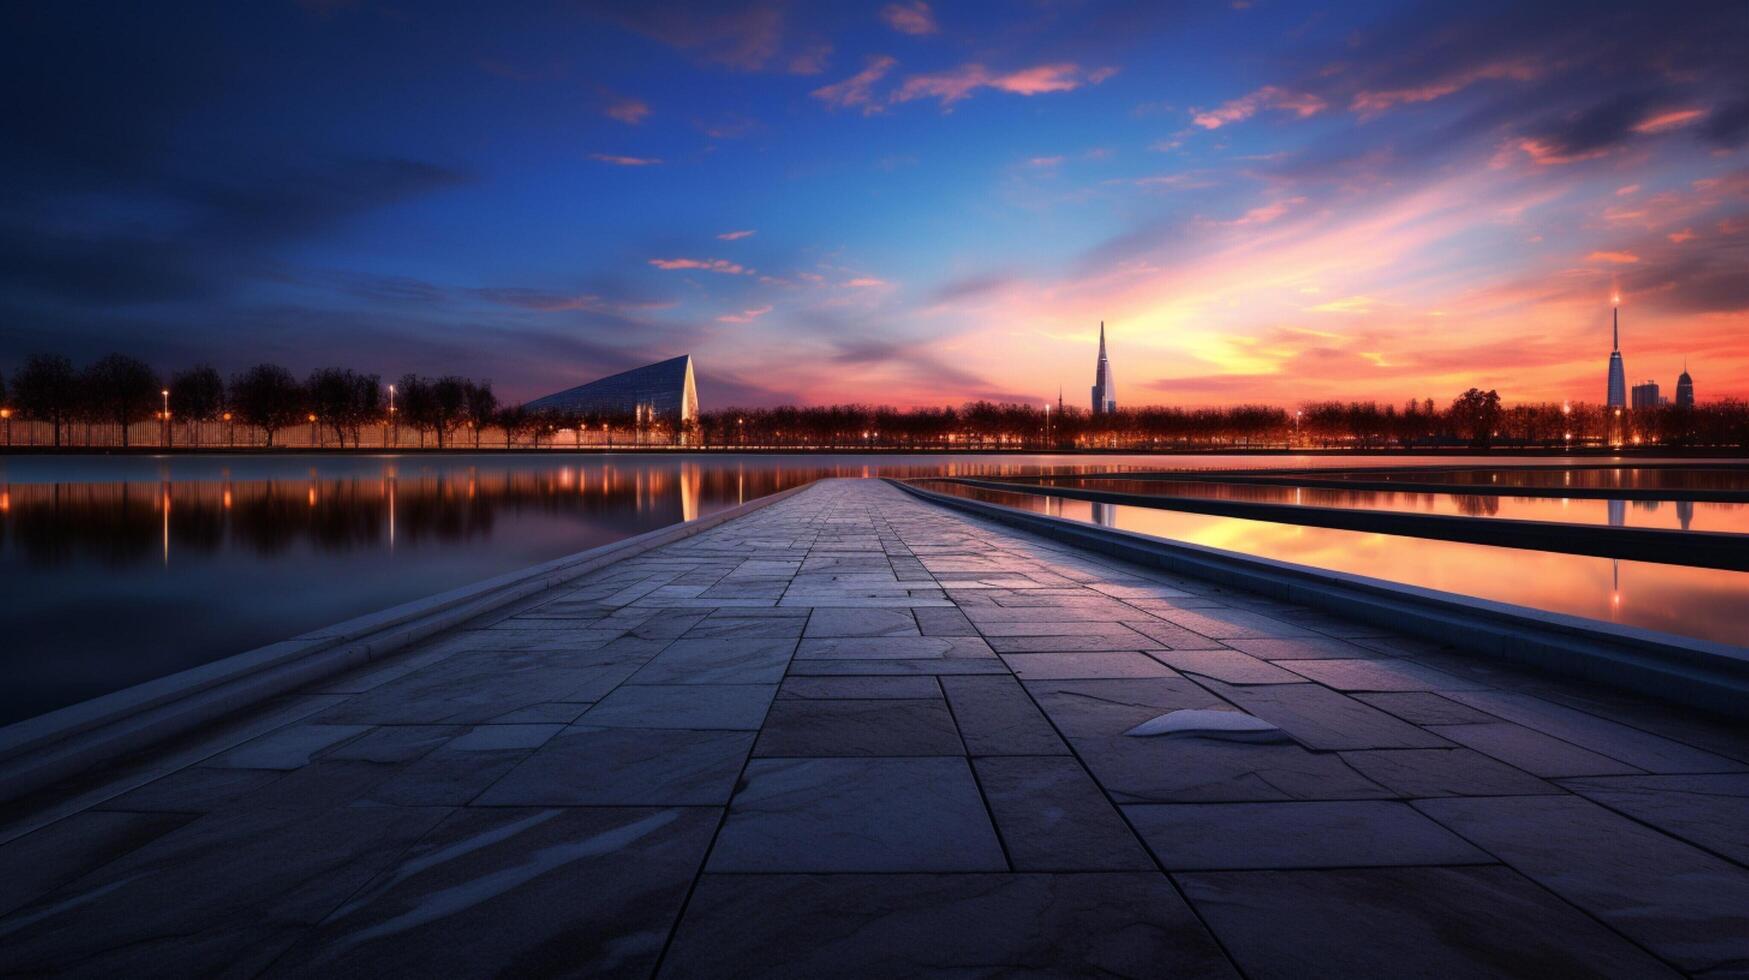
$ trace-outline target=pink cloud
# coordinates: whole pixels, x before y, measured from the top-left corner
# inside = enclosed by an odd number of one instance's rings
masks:
[[[1608,153],[1608,148],[1601,148],[1575,153],[1565,153],[1548,142],[1526,137],[1517,142],[1516,147],[1530,157],[1533,162],[1540,166],[1563,165],[1601,157]]]
[[[1681,244],[1695,238],[1696,236],[1692,229],[1686,228],[1680,231],[1671,233],[1667,235],[1669,241],[1675,244]]]
[[[890,28],[905,34],[917,36],[937,33],[939,29],[929,4],[923,0],[912,0],[908,3],[891,3],[880,10],[880,17]]]
[[[597,153],[591,153],[590,159],[618,166],[633,167],[642,167],[660,165],[663,161],[659,158],[649,158]]]
[[[1535,66],[1525,62],[1502,62],[1475,67],[1434,83],[1407,88],[1360,92],[1351,100],[1350,109],[1366,115],[1379,113],[1394,106],[1431,101],[1453,94],[1481,81],[1503,79],[1518,81],[1532,81],[1540,74]]]
[[[1290,209],[1306,202],[1306,197],[1293,197],[1250,209],[1243,216],[1228,223],[1237,226],[1267,224],[1287,213]]]
[[[648,104],[636,98],[626,98],[614,102],[607,107],[604,113],[609,117],[629,125],[637,125],[650,115],[651,110]]]
[[[886,281],[877,278],[869,277],[860,277],[849,280],[845,285],[854,288],[866,288],[879,287],[889,285]]]
[[[1626,251],[1594,251],[1587,256],[1587,261],[1594,262],[1601,262],[1615,264],[1632,264],[1640,261],[1639,257],[1634,253]]]
[[[772,311],[773,307],[769,304],[759,307],[745,310],[740,313],[723,315],[716,318],[719,322],[737,324],[743,324],[748,323]]]
[[[718,234],[716,237],[721,240],[728,241],[734,241],[752,236],[757,232],[754,230],[737,230]]]
[[[872,87],[887,75],[897,63],[896,59],[883,55],[875,55],[868,58],[862,71],[842,81],[818,88],[812,91],[811,95],[835,108],[860,108],[865,115],[881,112],[882,108],[875,100]]]
[[[663,270],[699,270],[725,274],[752,274],[753,270],[746,268],[739,264],[721,259],[660,258],[649,260],[649,264]]]
[[[1615,196],[1630,196],[1636,193],[1640,190],[1640,185],[1636,183],[1627,185],[1619,188],[1615,191]]]
[[[1644,135],[1656,134],[1680,128],[1689,124],[1707,115],[1706,110],[1701,108],[1685,108],[1658,112],[1642,120],[1633,127],[1634,132]]]
[[[981,64],[971,63],[944,72],[911,76],[890,97],[891,102],[900,103],[926,98],[936,98],[945,107],[967,98],[984,87],[1025,96],[1071,91],[1091,82],[1091,76],[1083,75],[1079,67],[1071,63],[1046,64],[1002,74],[994,73]],[[1110,77],[1108,71],[1100,77]]]
[[[1322,99],[1309,93],[1300,93],[1274,86],[1266,86],[1242,97],[1232,100],[1213,110],[1192,110],[1194,123],[1202,128],[1211,130],[1247,119],[1264,109],[1291,111],[1299,118],[1306,118],[1325,110],[1328,104]]]
[[[1060,156],[1045,156],[1030,158],[1028,162],[1030,166],[1042,168],[1048,168],[1055,167],[1061,164],[1065,158]]]

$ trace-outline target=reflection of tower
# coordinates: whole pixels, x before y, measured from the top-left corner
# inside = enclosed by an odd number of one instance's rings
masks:
[[[1612,352],[1609,360],[1606,405],[1610,408],[1626,408],[1628,403],[1624,368],[1619,345],[1619,305],[1612,309]]]
[[[1107,503],[1100,503],[1094,502],[1092,506],[1092,517],[1095,524],[1106,527],[1115,527],[1115,505]]]
[[[1612,559],[1612,577],[1611,610],[1612,615],[1618,619],[1622,600],[1619,577],[1619,559]]]
[[[1675,510],[1681,529],[1685,531],[1690,530],[1694,512],[1694,502],[1686,500],[1677,500],[1675,504]]]
[[[1618,499],[1611,499],[1606,501],[1609,527],[1625,527],[1626,507],[1626,501]]]
[[[696,463],[689,462],[682,464],[680,478],[680,492],[682,507],[682,519],[689,522],[697,519],[702,479],[700,467]]]
[[[1092,413],[1098,415],[1116,411],[1115,388],[1107,355],[1103,320],[1100,324],[1099,348],[1096,366],[1095,381],[1091,389]]]

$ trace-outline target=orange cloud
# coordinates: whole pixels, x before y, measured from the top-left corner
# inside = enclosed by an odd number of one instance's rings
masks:
[[[1639,256],[1631,252],[1625,251],[1595,251],[1586,256],[1588,262],[1601,262],[1615,264],[1633,264],[1640,261]]]
[[[719,259],[665,258],[649,259],[649,264],[663,270],[698,270],[726,274],[752,274],[753,270],[745,268],[739,264]]]
[[[978,89],[989,88],[1024,96],[1070,91],[1093,82],[1092,76],[1083,76],[1079,67],[1071,63],[1041,65],[1005,74],[993,74],[985,66],[973,63],[964,65],[946,72],[912,76],[890,97],[890,102],[901,103],[924,98],[938,98],[944,107],[972,96]],[[1111,76],[1108,69],[1096,71],[1101,80]]]
[[[1534,163],[1540,166],[1563,165],[1597,158],[1608,154],[1608,148],[1601,148],[1575,153],[1564,153],[1548,142],[1526,137],[1517,142],[1516,147],[1530,157]]]
[[[1306,118],[1325,110],[1328,104],[1322,99],[1309,93],[1298,93],[1275,86],[1266,86],[1242,97],[1232,100],[1213,110],[1192,110],[1194,123],[1202,128],[1211,130],[1247,119],[1264,109],[1292,111],[1299,118]]]
[[[844,285],[855,288],[866,288],[886,286],[888,283],[881,279],[870,277],[858,277],[848,281]]]
[[[1635,125],[1633,131],[1640,134],[1656,134],[1680,128],[1701,118],[1706,115],[1706,110],[1701,108],[1680,109],[1668,110],[1653,114]]]
[[[1503,62],[1476,67],[1432,84],[1406,88],[1376,91],[1363,91],[1355,95],[1350,105],[1351,110],[1367,115],[1375,114],[1398,105],[1432,101],[1453,94],[1481,81],[1497,79],[1528,81],[1537,77],[1538,71],[1533,65],[1523,62]]]
[[[1668,234],[1667,237],[1669,241],[1675,244],[1681,244],[1695,238],[1696,236],[1692,229],[1686,228],[1680,231]]]
[[[663,161],[659,158],[648,158],[597,153],[591,153],[590,159],[618,166],[633,167],[642,167],[660,165]]]
[[[891,28],[905,34],[917,36],[937,33],[939,29],[929,4],[923,0],[914,0],[906,4],[895,3],[888,4],[880,12],[881,19]]]

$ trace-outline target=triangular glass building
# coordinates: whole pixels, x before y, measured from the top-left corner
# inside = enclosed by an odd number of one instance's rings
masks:
[[[689,354],[629,370],[531,401],[524,406],[531,411],[593,414],[640,419],[659,419],[672,423],[697,422],[699,405],[693,364]]]

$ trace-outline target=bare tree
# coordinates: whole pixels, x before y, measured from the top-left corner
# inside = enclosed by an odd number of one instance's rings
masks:
[[[198,425],[216,420],[224,410],[224,384],[217,370],[209,365],[198,365],[191,369],[173,374],[169,384],[169,403],[172,416],[190,422],[191,439],[196,446],[199,442]]]
[[[13,397],[21,417],[49,423],[53,426],[53,446],[61,447],[63,427],[77,410],[78,390],[78,377],[70,360],[60,355],[35,354],[13,376]]]
[[[271,447],[276,432],[297,422],[305,411],[304,391],[288,370],[277,365],[261,363],[231,381],[230,399],[238,416],[246,423],[260,428],[265,432],[267,446]]]
[[[109,354],[94,363],[85,371],[83,384],[93,413],[98,417],[117,425],[120,429],[123,447],[130,445],[129,430],[132,424],[151,418],[159,402],[161,388],[158,377],[150,367],[138,359],[119,354]]]

